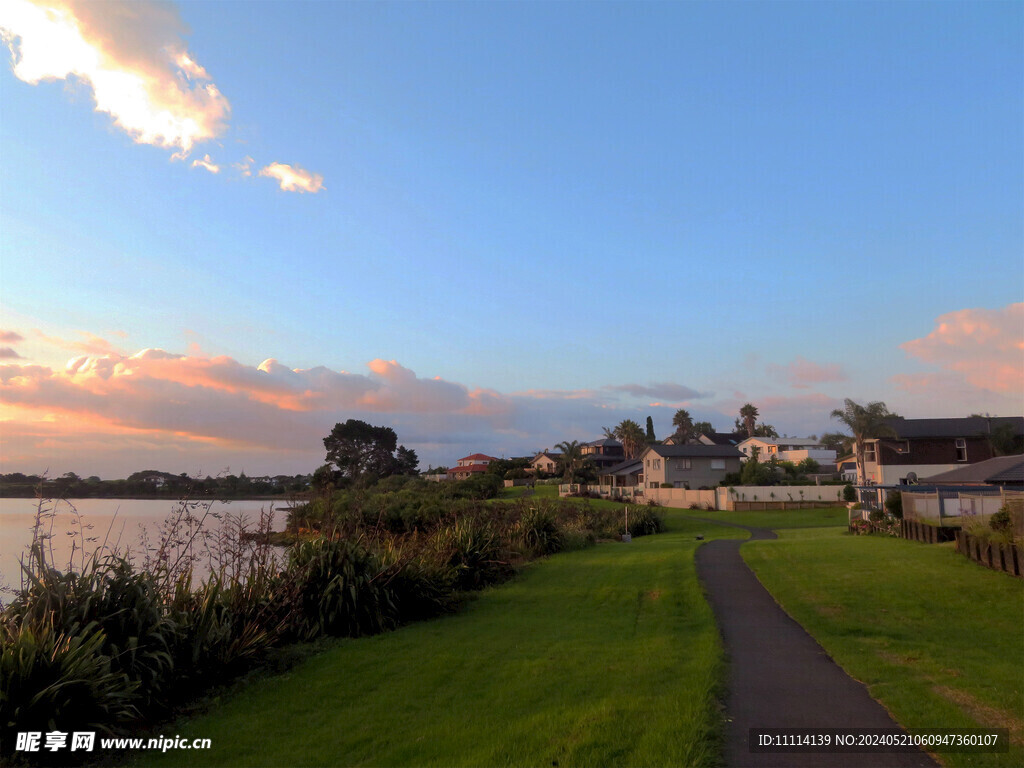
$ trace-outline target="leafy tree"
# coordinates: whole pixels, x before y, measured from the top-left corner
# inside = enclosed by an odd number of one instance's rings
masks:
[[[615,428],[613,436],[622,443],[625,456],[628,459],[636,458],[642,451],[645,446],[646,440],[645,432],[636,421],[625,419]]]
[[[415,451],[400,445],[397,449],[395,456],[393,473],[403,475],[414,475],[418,474],[419,459]]]
[[[886,424],[886,419],[896,416],[889,412],[884,402],[871,402],[867,406],[863,406],[846,397],[843,409],[832,410],[831,417],[838,420],[849,428],[853,435],[858,473],[858,484],[863,485],[865,481],[864,448],[866,439],[895,435],[894,430]]]
[[[680,442],[685,442],[691,438],[694,434],[695,426],[691,416],[687,410],[679,408],[673,416],[672,423],[675,428],[674,436],[678,438]]]
[[[323,442],[327,452],[326,461],[335,467],[342,477],[355,481],[372,477],[382,477],[392,474],[414,474],[419,463],[414,451],[397,446],[397,434],[389,427],[377,427],[357,419],[349,419],[343,424],[337,423]]]
[[[645,438],[648,443],[652,443],[656,441],[652,417],[648,416],[646,420],[646,433]]]
[[[763,463],[758,460],[758,452],[755,448],[751,457],[744,462],[740,473],[741,483],[745,485],[773,485],[778,483],[778,463],[774,456],[769,462]]]
[[[802,475],[819,473],[821,464],[812,458],[805,458],[796,465],[796,469],[797,473]]]
[[[585,458],[582,453],[582,447],[578,441],[574,440],[558,443],[555,446],[562,454],[559,460],[562,465],[564,472],[564,478],[567,483],[575,483],[578,469],[584,464]]]
[[[696,437],[702,434],[710,434],[715,432],[715,431],[711,423],[707,421],[693,422],[691,434]]]
[[[829,432],[822,435],[819,441],[824,446],[829,449],[835,450],[838,456],[842,456],[853,451],[854,440],[851,436],[838,432]]]
[[[886,509],[894,518],[902,520],[903,518],[902,494],[898,491],[887,494],[884,504]]]
[[[972,418],[981,418],[986,420],[988,426],[981,434],[987,441],[994,456],[1002,456],[1020,454],[1024,448],[1012,424],[1004,423],[995,427],[992,426],[992,419],[997,417],[987,414],[972,414]]]

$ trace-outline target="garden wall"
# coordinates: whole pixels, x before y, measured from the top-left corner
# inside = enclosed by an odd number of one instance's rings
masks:
[[[696,505],[702,509],[733,510],[737,511],[812,508],[841,505],[843,486],[735,486],[732,490],[723,487],[707,490],[691,490],[668,488],[611,487],[607,486],[576,484],[563,484],[558,487],[560,495],[585,492],[597,494],[604,498],[628,497],[632,501],[635,496],[636,503],[646,503],[650,500],[667,507],[686,508]]]

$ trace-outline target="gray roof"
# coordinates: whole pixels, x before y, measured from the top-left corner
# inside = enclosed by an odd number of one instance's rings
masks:
[[[1024,417],[978,417],[923,419],[906,419],[898,417],[884,420],[894,430],[898,439],[914,438],[945,437],[962,438],[984,436],[1006,424],[1012,425],[1015,435],[1024,435]]]
[[[630,459],[611,467],[606,470],[602,471],[602,475],[628,475],[642,470],[642,462],[638,459]]]
[[[653,444],[647,450],[665,458],[676,457],[697,457],[740,458],[744,455],[735,446],[725,445],[709,445],[697,444],[673,445]]]
[[[607,438],[607,437],[583,444],[586,446],[590,446],[599,447],[604,446],[619,447],[623,446],[620,442],[612,438]]]
[[[1024,483],[1024,455],[1016,455],[995,458],[972,464],[918,480],[923,484],[1003,483]]]
[[[736,445],[746,439],[746,435],[738,432],[727,433],[711,432],[703,432],[698,437],[704,437],[712,443],[716,445]]]

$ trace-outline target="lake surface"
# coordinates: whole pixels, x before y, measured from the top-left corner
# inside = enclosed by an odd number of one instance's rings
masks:
[[[149,500],[117,499],[74,499],[66,501],[44,503],[42,532],[52,533],[46,544],[52,548],[54,565],[64,570],[72,558],[76,570],[82,561],[83,549],[86,559],[104,545],[128,552],[137,564],[143,561],[147,548],[154,549],[168,520],[178,519],[181,515],[181,503],[173,499]],[[0,587],[18,587],[21,579],[20,559],[25,556],[32,541],[38,506],[37,499],[0,498]],[[236,500],[228,502],[211,502],[207,515],[206,504],[188,511],[195,518],[206,514],[204,528],[216,535],[227,527],[245,525],[250,531],[255,529],[262,513],[272,513],[272,530],[283,530],[286,522],[286,504],[282,502]],[[196,564],[196,576],[202,576],[209,569],[205,559]],[[0,595],[0,601],[6,602],[10,594]]]

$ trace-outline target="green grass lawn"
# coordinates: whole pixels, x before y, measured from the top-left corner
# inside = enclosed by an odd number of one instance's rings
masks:
[[[848,526],[848,512],[846,508],[838,507],[824,507],[820,508],[789,510],[745,511],[707,511],[687,510],[684,514],[743,525],[773,529],[813,527]]]
[[[217,704],[213,712],[164,728],[162,732],[212,739],[213,749],[197,760],[194,754],[141,755],[141,765],[362,765],[697,766],[718,764],[722,723],[716,702],[723,662],[719,637],[694,571],[695,536],[742,536],[744,532],[684,519],[679,512],[667,511],[668,533],[561,554],[532,564],[513,582],[480,593],[460,613],[370,638],[341,641],[282,676],[263,678]]]
[[[532,496],[539,498],[557,499],[559,496],[557,485],[537,485],[532,488],[525,486],[518,486],[503,488],[499,491],[498,500],[513,500],[523,497],[528,491],[532,491]]]
[[[751,542],[740,549],[749,565],[787,612],[796,619],[851,676],[866,683],[872,695],[886,706],[904,727],[1008,727],[1013,745],[1009,754],[941,754],[948,766],[1024,766],[1024,582],[986,569],[954,553],[951,544],[929,545],[881,536],[851,536],[822,529],[817,535],[806,531],[785,531],[779,540]]]

